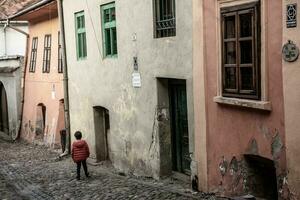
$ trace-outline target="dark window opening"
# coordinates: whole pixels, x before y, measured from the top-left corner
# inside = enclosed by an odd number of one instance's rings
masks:
[[[154,0],[154,20],[155,34],[155,38],[167,37],[176,36],[176,27],[175,8],[175,0]]]
[[[60,36],[60,32],[58,32],[58,73],[63,73],[63,63],[62,54],[61,41]]]
[[[38,39],[37,37],[34,37],[32,40],[31,54],[29,68],[29,72],[35,72],[36,64],[37,55]]]
[[[260,99],[260,85],[259,60],[260,50],[259,46],[260,42],[259,31],[260,26],[259,9],[258,3],[221,9],[222,23],[222,62],[223,96],[230,97],[234,97],[250,99]]]
[[[51,54],[51,35],[45,35],[44,42],[44,47],[43,64],[43,73],[48,73],[50,72],[50,68]]]

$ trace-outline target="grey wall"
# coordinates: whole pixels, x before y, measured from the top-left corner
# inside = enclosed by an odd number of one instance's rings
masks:
[[[23,57],[18,57],[14,56],[12,57],[0,57],[0,70],[4,67],[19,67],[14,72],[8,73],[1,73],[0,71],[0,80],[3,84],[6,92],[7,98],[8,113],[9,125],[9,138],[13,138],[15,137],[20,126],[21,108],[21,97],[22,93],[21,84],[21,79],[23,63]]]
[[[190,145],[191,152],[193,152],[193,127],[192,62],[192,0],[176,0],[176,37],[153,39],[153,18],[152,1],[130,0],[115,0],[118,44],[118,58],[102,58],[102,43],[100,9],[100,5],[111,2],[106,0],[91,0],[87,1],[77,0],[65,0],[63,5],[65,9],[64,13],[69,79],[71,127],[72,139],[74,140],[73,133],[77,130],[81,130],[91,149],[92,154],[95,154],[95,138],[93,116],[93,106],[102,106],[109,110],[110,116],[110,129],[108,135],[109,156],[115,167],[125,172],[131,172],[137,175],[159,177],[160,166],[158,127],[156,118],[158,102],[157,91],[157,77],[186,79],[187,86]],[[77,61],[76,56],[74,13],[83,10],[85,14],[87,41],[87,59]],[[133,58],[136,54],[138,58],[139,70],[142,81],[142,88],[133,88],[131,80],[133,69]],[[134,34],[138,40],[133,41]]]

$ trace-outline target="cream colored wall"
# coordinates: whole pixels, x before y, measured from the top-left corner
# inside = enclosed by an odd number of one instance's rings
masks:
[[[28,55],[28,59],[30,59],[32,40],[33,37],[38,37],[37,59],[36,68],[34,73],[29,73],[29,67],[30,61],[28,61],[25,86],[25,99],[23,119],[23,123],[22,136],[30,141],[34,141],[35,134],[34,130],[35,126],[37,107],[38,103],[43,103],[46,107],[46,125],[44,139],[44,143],[51,145],[53,145],[59,136],[56,127],[58,123],[59,105],[59,100],[63,98],[63,75],[58,73],[58,33],[59,27],[58,22],[58,18],[55,18],[48,21],[41,22],[36,24],[30,24],[29,28],[30,38],[30,43]],[[42,73],[44,45],[44,38],[45,34],[51,34],[51,50],[50,73]]]
[[[66,28],[66,40],[69,75],[71,132],[82,130],[84,136],[91,148],[91,156],[95,156],[96,145],[93,118],[93,106],[102,106],[109,110],[110,118],[110,130],[108,134],[108,144],[111,160],[116,168],[126,172],[131,171],[136,174],[158,177],[160,168],[159,145],[156,116],[158,103],[157,99],[157,78],[174,78],[186,80],[190,147],[190,152],[193,153],[194,129],[192,63],[192,0],[176,0],[176,37],[154,38],[153,29],[153,6],[152,1],[131,0],[115,0],[118,49],[118,58],[102,58],[102,43],[100,5],[114,1],[106,0],[93,0],[89,1],[75,0],[64,0],[64,6],[64,17]],[[87,46],[87,59],[78,61],[76,55],[74,13],[84,10],[86,26]],[[138,56],[139,70],[141,74],[142,84],[141,88],[132,88],[133,56]],[[135,35],[137,40],[132,40]]]
[[[205,39],[203,33],[203,1],[193,0],[193,63],[194,97],[195,127],[194,127],[196,135],[195,136],[195,157],[198,179],[200,180],[198,186],[200,191],[207,191],[207,152],[206,121],[205,95],[204,57],[204,41]]]
[[[285,116],[286,138],[287,159],[288,171],[289,171],[288,178],[288,182],[291,192],[296,193],[298,200],[300,197],[300,169],[299,165],[300,161],[300,150],[299,146],[300,140],[300,60],[298,57],[298,60],[291,63],[283,61],[283,70],[284,96]],[[283,3],[283,30],[283,37],[282,46],[289,40],[293,41],[300,48],[300,17],[299,10],[300,0],[284,0]],[[298,3],[297,28],[286,28],[286,8],[287,4],[291,4],[294,3]]]

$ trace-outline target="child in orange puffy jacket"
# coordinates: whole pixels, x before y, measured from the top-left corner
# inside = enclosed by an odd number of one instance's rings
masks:
[[[81,140],[82,136],[82,134],[80,131],[76,131],[74,135],[76,139],[77,140],[73,142],[72,147],[72,157],[73,161],[77,164],[77,180],[80,180],[80,175],[81,163],[83,166],[86,177],[89,177],[89,174],[87,169],[86,160],[89,156],[90,154],[88,145],[85,140]]]

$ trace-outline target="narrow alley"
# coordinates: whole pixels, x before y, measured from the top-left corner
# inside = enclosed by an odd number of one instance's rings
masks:
[[[177,184],[175,180],[169,180],[155,181],[152,179],[145,179],[119,175],[109,167],[88,165],[91,175],[89,179],[83,177],[79,182],[75,178],[75,166],[70,157],[59,161],[58,154],[54,152],[50,152],[47,148],[22,142],[12,143],[8,143],[0,140],[0,171],[0,199],[42,199],[44,200],[51,199],[135,199],[208,199],[213,200],[218,198],[212,195],[207,195],[199,193],[195,194],[185,186]]]

